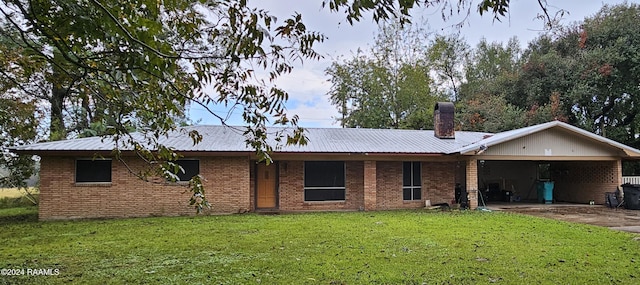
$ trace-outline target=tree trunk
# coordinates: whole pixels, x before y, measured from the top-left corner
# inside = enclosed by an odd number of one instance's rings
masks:
[[[64,101],[66,94],[66,90],[61,87],[59,83],[54,83],[52,89],[52,94],[49,100],[51,107],[51,114],[49,132],[50,130],[50,141],[62,140],[66,138],[66,128],[64,122],[63,110],[64,108]]]

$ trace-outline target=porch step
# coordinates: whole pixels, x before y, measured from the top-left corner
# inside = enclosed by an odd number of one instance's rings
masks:
[[[262,215],[279,215],[281,212],[278,210],[264,210],[260,209],[262,210],[255,210],[256,213]]]

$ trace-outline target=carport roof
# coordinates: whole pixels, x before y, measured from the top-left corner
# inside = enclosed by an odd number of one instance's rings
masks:
[[[458,153],[466,155],[474,155],[489,147],[517,139],[529,135],[554,128],[561,129],[580,136],[585,139],[589,140],[618,149],[625,153],[628,157],[640,158],[640,150],[628,146],[582,129],[559,121],[550,122],[513,130],[502,132],[483,139],[455,150],[454,153]]]

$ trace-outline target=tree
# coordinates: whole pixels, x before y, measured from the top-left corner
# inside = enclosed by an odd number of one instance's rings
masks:
[[[470,99],[479,96],[504,96],[506,91],[505,87],[514,83],[518,76],[519,68],[519,63],[521,52],[519,43],[516,37],[512,37],[506,45],[499,43],[489,43],[482,39],[470,55],[465,65],[465,75],[466,81],[460,88],[460,99]]]
[[[252,9],[243,1],[125,1],[104,3],[98,0],[80,1],[2,1],[2,35],[20,35],[11,39],[32,59],[49,69],[53,98],[64,98],[72,93],[79,94],[78,100],[104,108],[102,114],[114,123],[106,133],[115,136],[119,147],[132,146],[148,161],[170,161],[176,158],[172,151],[157,143],[157,138],[176,127],[175,118],[181,116],[187,103],[198,104],[205,108],[211,103],[238,104],[244,108],[243,117],[248,125],[244,131],[249,145],[257,150],[259,157],[266,158],[273,147],[267,143],[266,127],[269,114],[277,118],[274,123],[293,126],[294,131],[275,134],[276,139],[292,143],[303,143],[302,129],[296,126],[297,117],[289,118],[284,111],[284,103],[288,95],[272,83],[278,76],[291,71],[293,60],[314,59],[320,56],[312,49],[313,43],[324,40],[321,35],[307,30],[299,14],[277,25],[274,18],[265,11]],[[145,137],[140,141],[129,135],[132,129],[140,131]],[[203,91],[206,86],[212,86],[216,94],[208,94]],[[190,133],[195,143],[199,141],[199,133]],[[211,111],[212,115],[218,117],[224,123],[224,116]],[[56,101],[52,109],[56,113],[60,103]],[[54,114],[52,124],[60,124]],[[21,84],[16,89],[28,92]]]
[[[432,69],[437,75],[436,85],[442,88],[449,88],[449,92],[442,90],[443,93],[449,93],[453,101],[457,101],[460,91],[460,86],[464,79],[464,64],[468,56],[470,46],[458,35],[450,35],[448,36],[438,35],[430,44],[427,52],[430,65]]]
[[[35,105],[31,102],[23,102],[18,98],[5,98],[5,96],[0,97],[0,105],[4,107],[0,109],[0,169],[8,171],[7,176],[0,176],[0,187],[4,187],[17,188],[25,192],[32,202],[36,203],[35,198],[31,194],[27,187],[26,181],[36,173],[35,162],[30,156],[18,156],[8,151],[9,147],[30,143],[34,141],[37,135],[37,127],[38,121],[36,118],[37,110]]]
[[[568,68],[567,62],[553,47],[552,39],[547,36],[542,36],[529,43],[528,48],[524,51],[518,66],[518,77],[513,90],[506,95],[508,102],[522,108],[529,108],[530,106],[547,104],[551,95],[560,92],[565,94],[574,74]]]
[[[638,132],[638,100],[636,94],[640,85],[640,75],[636,67],[640,59],[637,46],[640,42],[640,33],[638,17],[640,13],[639,5],[634,4],[624,4],[615,6],[605,6],[595,15],[587,18],[582,22],[562,29],[555,38],[541,37],[532,42],[524,53],[517,86],[514,92],[507,95],[507,100],[518,107],[532,106],[528,113],[539,110],[549,114],[549,110],[557,110],[554,115],[546,115],[564,120],[598,134],[632,145],[638,145],[635,137]],[[529,118],[540,117],[536,115]]]
[[[506,96],[514,91],[519,77],[520,57],[521,51],[516,37],[510,39],[506,45],[501,43],[487,43],[486,40],[481,40],[470,54],[465,64],[465,81],[460,87],[460,95],[458,104],[460,123],[464,129],[489,132],[497,132],[525,126],[524,109],[509,103]]]
[[[282,101],[287,98],[284,91],[260,80],[256,75],[258,67],[273,69],[267,77],[270,81],[291,69],[291,60],[319,57],[310,47],[313,42],[323,40],[319,34],[307,32],[299,14],[276,28],[273,18],[264,11],[256,11],[248,7],[244,1],[231,2],[205,1],[201,2],[181,1],[168,2],[142,1],[106,4],[95,0],[77,3],[72,1],[37,1],[26,3],[19,1],[6,1],[2,12],[11,28],[19,34],[18,43],[50,65],[53,85],[53,97],[59,99],[75,90],[87,92],[84,97],[104,102],[116,120],[112,133],[125,135],[130,126],[144,125],[161,133],[174,127],[172,117],[179,116],[188,101],[205,105],[211,102],[246,105],[244,116],[252,127],[247,129],[252,144],[264,152],[266,146],[262,132],[267,114],[281,115],[280,122],[289,122],[283,111]],[[206,84],[213,84],[218,96],[213,97],[201,91]],[[59,101],[52,104],[53,113],[59,112]],[[57,115],[51,121],[58,124]],[[137,120],[131,120],[133,114]]]
[[[340,120],[343,127],[386,128],[408,128],[421,129],[431,125],[433,113],[433,104],[441,98],[430,94],[430,87],[431,81],[425,58],[426,50],[420,41],[424,36],[424,31],[418,26],[393,24],[391,25],[381,25],[379,33],[376,38],[376,43],[368,56],[360,51],[350,60],[339,62],[335,62],[325,72],[331,77],[332,87],[330,93],[332,102],[338,109],[342,116]]]
[[[640,121],[638,117],[640,100],[638,87],[640,83],[640,24],[640,6],[636,4],[623,4],[615,6],[605,6],[595,15],[586,19],[579,29],[574,29],[564,37],[571,38],[579,37],[579,41],[574,44],[578,51],[572,56],[575,63],[572,67],[577,74],[574,85],[570,92],[576,123],[604,136],[637,146],[636,134],[640,131]]]
[[[389,85],[389,76],[388,71],[378,65],[372,60],[358,53],[354,58],[348,61],[341,63],[334,62],[325,72],[331,77],[332,87],[330,91],[331,99],[333,104],[338,107],[339,112],[342,116],[339,120],[342,127],[357,127],[384,128],[393,124],[390,116],[390,112],[388,103],[384,96],[387,92]]]
[[[510,104],[502,96],[489,96],[485,98],[474,98],[465,100],[463,104],[458,104],[459,111],[457,114],[462,128],[469,131],[473,131],[495,133],[521,128],[525,125],[525,114],[523,110]]]
[[[20,86],[31,89],[36,87],[32,84],[28,84],[31,79],[32,71],[40,67],[29,58],[22,55],[22,50],[17,46],[11,44],[7,39],[0,34],[0,55],[0,74],[8,76],[7,80],[0,81],[0,128],[0,167],[7,176],[0,176],[0,187],[6,187],[17,188],[25,191],[34,203],[37,202],[29,192],[25,181],[35,173],[35,162],[30,156],[19,156],[9,151],[9,147],[31,143],[36,140],[40,111],[33,100],[21,97],[16,87]],[[17,61],[23,64],[12,64]]]

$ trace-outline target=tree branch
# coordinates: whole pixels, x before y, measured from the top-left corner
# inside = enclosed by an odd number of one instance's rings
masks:
[[[158,50],[148,45],[142,41],[133,36],[108,9],[96,0],[91,1],[102,10],[118,27],[129,39],[143,47],[148,50],[161,57],[167,58],[178,59],[181,57],[176,56],[165,54]]]

